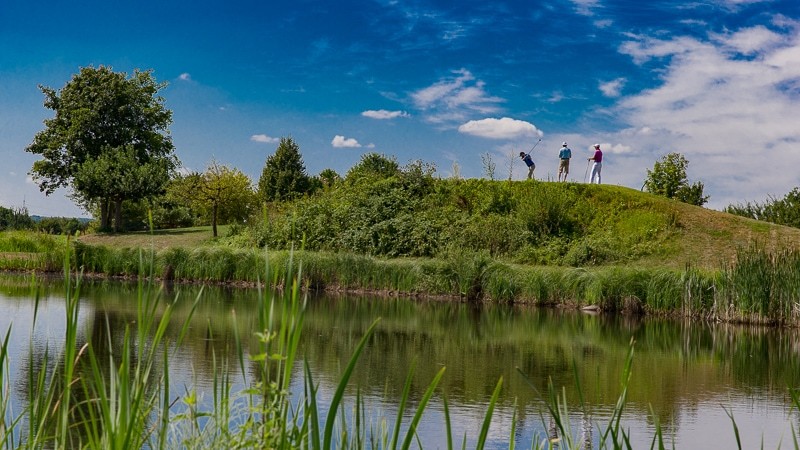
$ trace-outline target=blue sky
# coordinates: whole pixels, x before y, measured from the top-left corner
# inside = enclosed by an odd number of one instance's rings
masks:
[[[689,179],[704,181],[712,208],[784,195],[800,183],[800,0],[708,0],[692,2],[631,0],[471,1],[206,1],[143,0],[138,2],[1,0],[0,13],[0,206],[27,206],[33,215],[86,215],[67,198],[67,189],[45,198],[27,174],[36,157],[23,151],[52,112],[44,108],[39,84],[60,89],[80,67],[106,65],[118,71],[153,69],[156,80],[170,83],[161,93],[175,116],[171,131],[179,159],[188,170],[202,170],[213,159],[240,169],[257,181],[266,157],[274,151],[280,136],[291,136],[298,142],[310,175],[329,167],[343,175],[367,151],[396,156],[401,165],[418,158],[435,164],[441,177],[452,176],[456,164],[462,177],[484,177],[481,155],[490,154],[497,167],[496,178],[523,179],[527,172],[513,155],[543,139],[534,152],[537,179],[556,179],[559,145],[566,140],[574,152],[571,179],[582,182],[590,146],[600,142],[605,153],[603,181],[639,189],[652,163],[670,151],[682,152],[690,161]]]

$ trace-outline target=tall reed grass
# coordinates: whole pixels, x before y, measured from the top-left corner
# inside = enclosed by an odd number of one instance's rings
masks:
[[[259,250],[244,250],[225,247],[173,248],[160,251],[96,246],[75,242],[72,264],[87,272],[96,272],[114,276],[136,277],[144,273],[172,280],[259,283],[263,267],[268,264],[281,280],[285,279],[291,258],[302,261],[305,269],[302,282],[303,288],[451,296],[472,301],[515,302],[543,305],[595,305],[603,310],[676,315],[714,320],[786,324],[796,324],[800,316],[800,251],[791,249],[770,253],[763,246],[753,245],[739,249],[735,260],[716,271],[702,270],[689,266],[681,270],[622,266],[582,268],[519,265],[492,259],[486,252],[474,252],[464,249],[449,249],[436,258],[402,258],[388,259],[343,253],[296,251],[276,251],[267,256]],[[66,245],[60,247],[55,242],[39,244],[53,249],[25,259],[0,259],[5,268],[52,268],[56,257],[63,257]],[[29,248],[34,242],[7,244],[11,248]]]

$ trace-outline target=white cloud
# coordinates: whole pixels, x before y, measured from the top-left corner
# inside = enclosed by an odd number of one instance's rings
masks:
[[[590,16],[594,14],[592,10],[600,6],[600,0],[571,0],[576,8],[576,12],[581,15]]]
[[[600,19],[602,20],[598,20],[594,21],[595,28],[596,27],[602,29],[607,28],[613,25],[613,21],[609,19]]]
[[[179,79],[183,81],[191,81],[191,75],[188,73],[183,73],[179,75]]]
[[[563,93],[559,91],[554,91],[551,95],[547,100],[547,102],[552,103],[557,103],[563,100],[565,97]]]
[[[458,127],[458,132],[491,139],[513,139],[532,136],[536,136],[540,137],[544,134],[529,122],[504,117],[499,119],[495,118],[488,118],[480,120],[473,120],[465,123]]]
[[[392,119],[400,117],[411,117],[406,111],[390,111],[381,109],[379,110],[367,110],[362,112],[361,115],[369,118],[381,120],[385,120]]]
[[[453,76],[443,78],[434,84],[411,93],[411,98],[415,106],[426,113],[425,119],[430,122],[435,123],[462,121],[474,114],[491,114],[499,111],[498,103],[502,103],[504,99],[487,94],[485,87],[485,82],[475,79],[471,72],[465,69],[453,71]]]
[[[601,149],[604,153],[609,154],[628,154],[633,152],[633,148],[631,146],[619,143],[615,144],[607,143],[600,143]]]
[[[363,146],[358,143],[357,139],[351,138],[346,138],[341,135],[337,135],[332,139],[331,143],[334,148],[359,148]]]
[[[745,6],[752,4],[767,2],[774,1],[772,0],[715,0],[715,4],[716,3],[730,10],[734,11],[740,9],[740,7]]]
[[[689,178],[703,181],[711,198],[709,205],[716,208],[747,200],[762,200],[771,194],[783,195],[800,183],[797,171],[785,169],[800,166],[800,154],[797,150],[800,134],[796,118],[800,116],[800,27],[796,25],[778,31],[756,26],[721,35],[712,35],[707,41],[683,36],[665,40],[641,36],[622,45],[619,50],[639,63],[651,60],[664,61],[657,69],[661,80],[659,85],[621,99],[612,112],[630,127],[605,138],[623,147],[611,148],[612,152],[620,151],[614,158],[615,169],[603,169],[605,177],[618,176],[620,183],[638,187],[655,160],[672,151],[681,152],[690,162]],[[635,150],[621,152],[624,146]]]
[[[780,43],[782,40],[782,36],[770,30],[763,26],[758,26],[743,30],[730,34],[712,36],[716,41],[721,43],[733,51],[746,55],[750,55],[757,52],[762,51]]]
[[[621,95],[621,91],[625,84],[627,80],[624,78],[619,78],[606,82],[599,82],[599,88],[603,94],[607,97],[618,97]]]
[[[261,143],[277,143],[281,140],[280,139],[275,137],[271,137],[265,134],[255,134],[257,135],[252,135],[250,138],[251,141]]]

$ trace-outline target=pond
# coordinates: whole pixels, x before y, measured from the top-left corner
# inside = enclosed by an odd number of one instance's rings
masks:
[[[543,400],[550,382],[567,401],[574,436],[595,448],[620,395],[625,362],[633,344],[634,357],[622,422],[635,448],[649,448],[658,420],[667,446],[679,448],[736,448],[733,418],[740,434],[743,448],[792,446],[792,429],[800,429],[799,413],[791,408],[790,388],[800,386],[800,342],[797,331],[604,315],[589,315],[578,312],[504,305],[482,305],[414,299],[336,295],[309,295],[299,355],[308,362],[323,403],[331,397],[356,344],[376,318],[381,319],[351,378],[351,403],[357,387],[369,410],[392,425],[409,368],[415,367],[410,404],[404,414],[410,418],[423,391],[442,367],[447,369],[417,432],[426,449],[445,447],[442,393],[446,394],[456,443],[474,447],[493,389],[502,376],[503,385],[487,441],[488,448],[508,448],[514,416],[518,421],[514,432],[516,444],[529,448],[534,435],[547,437],[552,426]],[[194,387],[207,398],[214,382],[214,362],[234,353],[236,329],[243,335],[245,348],[255,345],[257,290],[246,289],[188,286],[173,286],[163,291],[162,302],[178,300],[173,319],[186,320],[195,297],[201,296],[186,339],[168,363],[172,390],[177,395]],[[39,303],[35,301],[29,277],[0,275],[0,333],[12,327],[9,349],[10,402],[14,412],[24,409],[28,364],[48,349],[52,352],[63,342],[65,307],[63,281],[39,280]],[[126,326],[136,321],[136,284],[88,280],[81,290],[79,341],[120,343]],[[301,361],[295,366],[295,394],[303,390]],[[30,329],[35,307],[38,323]],[[181,332],[178,326],[168,332]]]

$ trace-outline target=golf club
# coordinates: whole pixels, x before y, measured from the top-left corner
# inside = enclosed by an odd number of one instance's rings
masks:
[[[586,182],[586,178],[588,173],[589,167],[591,164],[591,159],[587,159],[587,166],[585,172],[584,179],[584,183]]]
[[[534,145],[528,153],[529,154],[531,154],[538,145],[542,140],[542,138],[539,138],[539,139]]]

